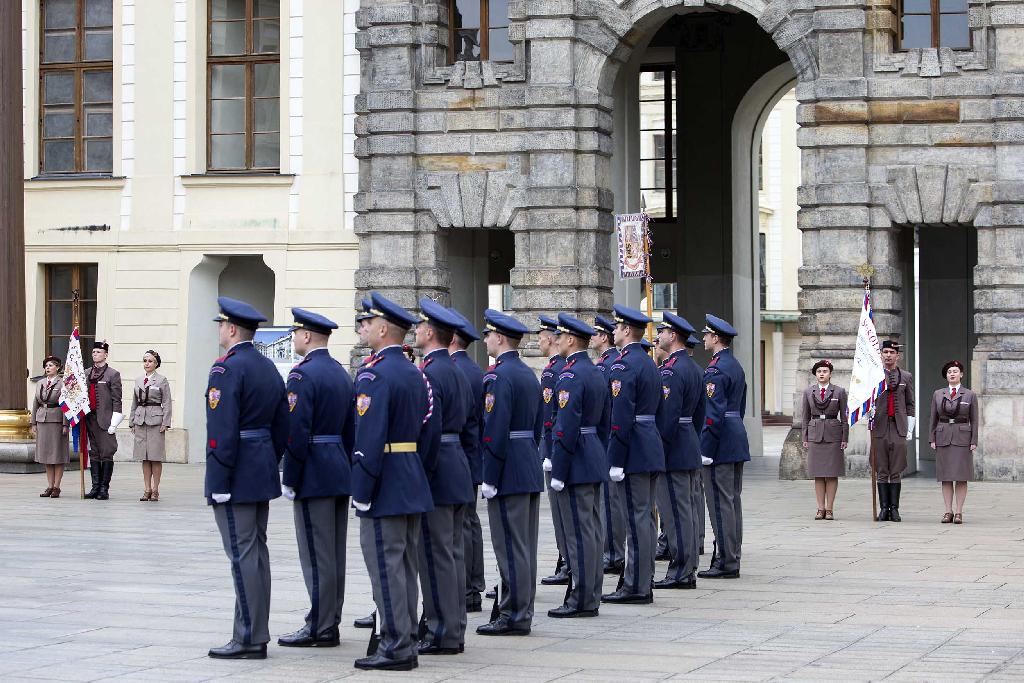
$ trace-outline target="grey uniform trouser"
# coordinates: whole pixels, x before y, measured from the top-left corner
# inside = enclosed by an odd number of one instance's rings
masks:
[[[665,578],[671,580],[681,580],[689,577],[696,570],[698,563],[698,542],[699,532],[698,525],[701,521],[700,511],[704,504],[701,492],[699,470],[665,472],[658,477],[657,503],[667,542],[670,559]]]
[[[625,571],[623,577],[623,590],[633,594],[647,595],[651,593],[655,566],[655,558],[658,533],[653,512],[657,473],[629,473],[621,483],[626,503],[627,549]]]
[[[539,529],[539,493],[496,496],[488,500],[488,516],[492,542],[503,586],[499,604],[500,614],[508,619],[512,625],[526,627],[532,624],[537,581],[537,549]]]
[[[484,568],[484,550],[481,525],[477,510],[477,503],[479,495],[478,486],[474,486],[474,500],[465,506],[464,527],[464,554],[466,570],[466,583],[465,590],[467,594],[483,592],[486,588]]]
[[[415,655],[413,636],[417,620],[418,600],[417,557],[421,514],[360,518],[360,542],[371,583],[373,597],[377,610],[381,638],[377,652],[393,659],[403,659]]]
[[[271,592],[271,576],[269,556],[267,545],[267,527],[269,512],[269,502],[247,503],[228,503],[213,505],[216,524],[221,536],[224,548],[230,562],[236,600],[234,613],[233,640],[244,645],[257,645],[267,643],[270,639],[268,623]]]
[[[740,568],[742,537],[742,510],[741,503],[743,462],[704,466],[703,474],[705,493],[715,537],[717,565],[724,571],[734,571]]]
[[[422,515],[419,551],[419,573],[427,631],[424,641],[446,648],[456,647],[463,643],[466,623],[465,561],[463,546],[464,505],[438,505],[431,511]]]
[[[625,498],[621,482],[613,482],[609,481],[602,484],[603,531],[604,535],[603,551],[604,555],[603,559],[605,564],[610,564],[624,561],[625,531]]]
[[[557,511],[556,493],[550,487],[551,473],[546,471],[544,473],[545,489],[547,493],[557,549],[560,557],[567,562],[568,558],[565,545],[566,539],[566,529]]]
[[[554,496],[561,523],[566,532],[566,548],[571,577],[571,589],[564,604],[573,609],[590,610],[599,608],[603,584],[602,537],[602,526],[600,502],[600,483],[568,485]]]
[[[698,550],[704,548],[706,531],[707,511],[706,500],[703,475],[702,471],[698,471],[699,501],[698,539]]]
[[[340,622],[344,599],[346,564],[347,531],[349,508],[349,496],[319,497],[296,500],[292,506],[301,568],[311,606],[306,616],[306,623],[314,637],[338,626]]]

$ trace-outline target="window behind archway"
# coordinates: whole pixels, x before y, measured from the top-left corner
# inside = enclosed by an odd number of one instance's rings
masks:
[[[967,0],[900,0],[899,44],[901,49],[928,48],[945,47],[955,49],[970,49],[971,45],[968,17]]]
[[[508,0],[449,0],[449,62],[472,61],[512,62],[514,58],[513,49],[508,36]]]

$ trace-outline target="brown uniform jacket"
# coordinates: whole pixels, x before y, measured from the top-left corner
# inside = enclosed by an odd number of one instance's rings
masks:
[[[806,443],[839,443],[848,441],[849,425],[846,389],[830,383],[826,390],[824,403],[820,399],[820,387],[816,382],[804,390],[801,401],[802,429],[802,441]],[[820,419],[823,414],[825,419]]]
[[[61,386],[61,378],[58,374],[50,390],[46,390],[47,379],[45,377],[38,382],[33,401],[33,406],[30,416],[32,425],[44,422],[60,422],[67,426],[67,422],[59,405]]]
[[[135,381],[131,411],[128,417],[130,427],[142,425],[171,427],[171,394],[169,384],[166,378],[158,373],[154,373],[146,385],[146,375],[139,376]]]
[[[931,434],[930,439],[937,447],[956,446],[963,447],[976,446],[978,441],[978,406],[976,393],[962,385],[958,390],[957,397],[951,400],[949,386],[934,393],[931,408]]]
[[[100,428],[105,430],[109,428],[113,413],[123,414],[122,405],[122,383],[120,373],[107,365],[96,384],[96,406],[93,412],[96,414],[97,423]],[[87,383],[92,370],[87,371]]]
[[[915,415],[915,405],[913,379],[912,374],[902,368],[898,368],[891,373],[895,378],[895,382],[890,386],[890,372],[886,372],[886,387],[877,397],[875,405],[875,417],[872,435],[878,439],[887,436],[889,427],[888,412],[889,392],[894,393],[895,427],[898,435],[905,438],[907,434],[907,418]]]

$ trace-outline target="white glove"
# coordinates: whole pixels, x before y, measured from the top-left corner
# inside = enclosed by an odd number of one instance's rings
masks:
[[[554,491],[559,492],[563,490],[565,485],[563,481],[553,478],[550,481],[550,486]]]
[[[702,465],[706,466],[711,465],[715,462],[712,459],[705,456],[701,456],[702,461]]]
[[[624,480],[625,476],[624,469],[620,467],[611,467],[609,470],[609,475],[610,479],[614,482],[620,482]]]
[[[907,416],[907,431],[906,440],[911,441],[914,436],[914,431],[916,424],[916,418],[913,416]]]
[[[294,501],[296,497],[296,491],[291,487],[286,485],[282,485],[282,495],[290,501]]]
[[[211,496],[215,503],[223,504],[229,501],[231,497],[231,493],[213,493]]]
[[[497,495],[498,492],[496,487],[486,483],[481,483],[481,493],[485,499],[490,499]]]
[[[112,413],[110,425],[107,431],[110,435],[114,435],[118,426],[124,418],[123,414],[114,412],[116,413]]]
[[[371,507],[371,503],[363,503],[353,500],[352,505],[359,511],[364,512],[369,511]]]
[[[549,458],[545,458],[542,463],[543,471],[547,472],[551,471],[553,466],[552,462]]]

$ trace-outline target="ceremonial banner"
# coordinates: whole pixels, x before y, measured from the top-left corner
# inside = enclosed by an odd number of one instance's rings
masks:
[[[873,320],[870,298],[870,290],[865,288],[864,302],[860,317],[848,399],[849,420],[851,426],[855,425],[861,418],[872,413],[876,397],[884,389],[885,375],[880,353],[880,348]]]
[[[616,216],[616,226],[618,242],[618,251],[619,273],[621,279],[638,278],[648,277],[647,251],[648,229],[648,216],[644,213],[637,214],[624,214]]]
[[[88,388],[81,349],[79,331],[77,326],[73,331],[69,341],[68,353],[64,368],[60,397],[60,406],[65,417],[72,427],[72,437],[75,450],[81,454],[79,465],[83,468],[87,466],[86,456],[87,450],[85,428],[80,422],[90,411]]]

